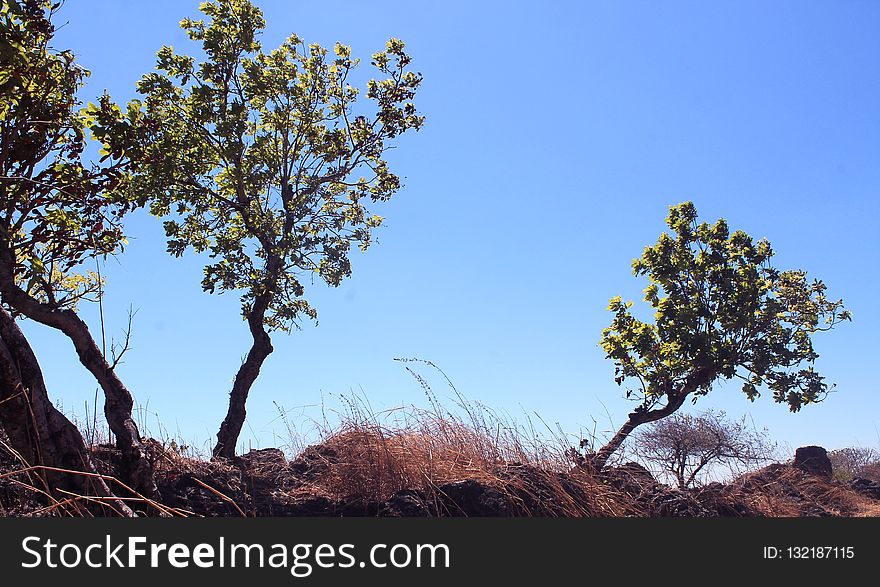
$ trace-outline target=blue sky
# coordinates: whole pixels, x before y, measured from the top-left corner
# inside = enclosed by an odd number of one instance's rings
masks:
[[[827,282],[831,296],[844,298],[855,321],[817,338],[818,368],[838,389],[826,401],[793,414],[766,395],[751,405],[734,385],[722,386],[695,406],[749,416],[787,445],[878,446],[880,398],[874,373],[880,324],[876,310],[880,161],[880,4],[873,2],[482,2],[311,2],[262,0],[268,26],[261,41],[269,49],[293,31],[309,42],[349,44],[364,59],[394,36],[404,39],[425,82],[415,103],[428,119],[423,131],[404,138],[391,156],[394,171],[406,177],[404,190],[374,211],[388,218],[371,250],[354,256],[354,276],[335,289],[315,285],[307,294],[319,313],[319,324],[275,339],[275,348],[252,392],[242,446],[272,446],[287,440],[275,403],[286,408],[294,425],[308,432],[310,421],[341,407],[340,396],[360,394],[378,411],[408,404],[426,405],[425,393],[394,357],[418,357],[438,364],[466,397],[523,420],[534,414],[576,436],[584,428],[601,434],[622,422],[633,405],[623,398],[597,340],[610,319],[606,304],[613,295],[639,300],[645,283],[631,276],[630,261],[663,230],[667,206],[693,199],[702,219],[726,218],[733,227],[771,240],[783,268],[802,268]],[[224,414],[232,378],[250,342],[235,296],[201,293],[201,260],[191,255],[176,260],[165,254],[161,224],[143,213],[129,220],[130,246],[105,267],[107,334],[120,338],[129,306],[135,308],[133,346],[119,372],[146,412],[146,426],[207,448]],[[155,52],[163,43],[193,53],[177,22],[197,15],[197,2],[160,0],[141,2],[68,0],[58,18],[57,48],[72,48],[92,76],[82,98],[93,99],[106,89],[120,102],[133,98],[136,79],[153,68]],[[68,413],[82,416],[94,397],[95,383],[78,363],[67,339],[38,325],[26,325],[51,391]],[[449,390],[430,368],[420,369],[442,400]],[[98,330],[96,308],[82,308],[94,332]]]

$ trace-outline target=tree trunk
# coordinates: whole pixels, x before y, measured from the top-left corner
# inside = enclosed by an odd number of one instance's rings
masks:
[[[246,401],[250,390],[259,373],[263,363],[273,350],[270,337],[263,325],[264,309],[256,315],[252,312],[248,320],[253,339],[253,343],[244,361],[236,374],[231,392],[227,414],[220,427],[213,453],[213,457],[231,458],[235,456],[236,445],[246,417]]]
[[[66,309],[55,309],[36,300],[15,284],[13,274],[14,258],[8,248],[0,251],[0,291],[5,302],[16,311],[31,319],[61,331],[72,341],[81,362],[94,376],[104,392],[105,398],[104,412],[109,426],[116,439],[117,446],[123,454],[124,466],[123,475],[133,488],[148,498],[158,498],[158,493],[153,476],[152,466],[147,457],[137,426],[132,417],[133,399],[131,394],[107,362],[91,334],[86,324],[74,311]]]
[[[586,460],[594,470],[599,471],[604,468],[610,458],[619,448],[634,429],[640,425],[656,421],[665,417],[678,410],[688,396],[715,377],[702,368],[698,368],[688,376],[681,389],[667,393],[667,402],[665,406],[654,410],[638,409],[630,413],[627,420],[612,438],[597,452]]]
[[[53,497],[60,499],[69,497],[64,491],[89,497],[105,498],[106,507],[92,507],[91,512],[132,516],[133,512],[120,500],[113,495],[103,479],[93,476],[96,472],[79,430],[53,406],[47,392],[39,364],[28,342],[14,320],[4,309],[0,308],[0,423],[12,446],[28,466],[36,466],[35,475],[43,486],[38,488]],[[61,472],[53,469],[84,472],[88,475]]]
[[[632,431],[639,425],[647,421],[644,418],[651,412],[637,410],[629,414],[628,419],[608,442],[597,452],[589,457],[587,462],[597,471],[605,467],[610,457],[616,452]]]

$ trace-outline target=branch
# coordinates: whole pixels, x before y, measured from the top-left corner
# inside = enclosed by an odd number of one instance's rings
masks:
[[[110,370],[114,370],[121,362],[123,357],[131,348],[131,335],[133,318],[137,311],[133,311],[130,306],[128,314],[128,319],[126,328],[124,332],[124,342],[119,346],[115,345],[111,339],[111,350],[112,362],[110,366]]]

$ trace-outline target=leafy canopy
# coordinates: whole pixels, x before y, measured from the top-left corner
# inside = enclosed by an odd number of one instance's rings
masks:
[[[338,43],[331,52],[317,44],[307,45],[294,34],[275,50],[264,52],[257,38],[265,25],[261,11],[246,0],[220,0],[199,6],[208,19],[181,21],[190,39],[200,43],[205,58],[200,62],[165,45],[157,54],[157,71],[144,76],[138,85],[143,117],[162,122],[156,130],[140,137],[120,128],[111,142],[117,145],[144,143],[144,163],[132,179],[131,193],[164,221],[169,253],[180,257],[188,248],[210,255],[201,285],[206,292],[241,290],[243,317],[258,317],[267,329],[289,329],[301,313],[314,318],[316,313],[304,298],[303,275],[315,275],[334,287],[352,273],[349,252],[354,243],[363,251],[371,243],[371,231],[382,223],[382,218],[369,212],[365,204],[389,199],[402,185],[383,157],[391,139],[424,123],[411,102],[422,76],[407,70],[411,59],[404,51],[404,43],[393,38],[371,61],[383,78],[368,82],[365,94],[373,106],[357,109],[360,91],[348,81],[358,63],[347,46]]]
[[[764,387],[771,391],[775,402],[787,404],[792,412],[824,398],[829,388],[821,375],[812,368],[817,355],[812,344],[812,335],[851,317],[841,301],[828,300],[824,282],[809,279],[803,270],[780,271],[769,264],[774,253],[767,240],[756,241],[743,231],[731,232],[723,218],[712,224],[697,221],[697,212],[691,201],[672,207],[666,221],[671,233],[664,233],[633,262],[633,273],[650,279],[644,298],[654,311],[654,322],[645,322],[631,314],[632,303],[615,296],[608,307],[614,314],[612,324],[602,332],[601,346],[615,363],[618,385],[627,377],[639,380],[639,397],[645,410],[693,385],[695,396],[707,394],[718,378],[742,380],[742,391],[753,401]]]
[[[95,272],[77,270],[86,259],[115,252],[125,243],[120,221],[129,206],[108,196],[121,185],[125,161],[108,153],[100,165],[83,162],[87,128],[97,128],[119,114],[119,110],[105,94],[97,105],[82,111],[75,96],[89,73],[76,63],[72,52],[52,50],[50,44],[55,28],[50,19],[57,6],[41,0],[4,1],[0,7],[0,259],[8,276],[30,296],[56,309],[74,307],[77,301],[95,292],[100,284]]]

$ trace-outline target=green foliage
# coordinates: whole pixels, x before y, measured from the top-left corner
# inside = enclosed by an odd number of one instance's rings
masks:
[[[350,249],[354,244],[364,251],[383,218],[370,214],[365,204],[389,199],[401,185],[383,157],[391,139],[424,123],[411,102],[422,76],[408,70],[410,60],[401,41],[391,39],[384,50],[373,55],[373,63],[382,78],[368,82],[366,94],[372,105],[357,110],[360,91],[349,83],[349,75],[358,65],[349,47],[337,43],[332,52],[316,44],[307,45],[294,34],[275,50],[264,52],[257,38],[265,25],[261,11],[247,0],[220,0],[201,4],[206,20],[183,19],[181,26],[193,41],[200,42],[205,58],[202,62],[166,46],[157,53],[157,70],[142,77],[137,88],[144,97],[139,112],[127,114],[132,128],[140,126],[140,135],[124,125],[107,135],[108,142],[123,151],[143,145],[143,163],[131,179],[130,192],[139,205],[148,205],[152,213],[163,218],[169,253],[179,256],[189,249],[210,255],[201,285],[206,292],[242,290],[242,312],[245,318],[258,317],[266,329],[290,329],[301,314],[314,318],[316,313],[304,298],[303,276],[315,275],[334,287],[351,274]],[[150,131],[142,121],[162,121]]]
[[[88,112],[79,110],[76,95],[89,73],[76,63],[72,51],[54,51],[49,45],[55,29],[50,19],[57,5],[37,0],[20,0],[16,2],[4,2],[0,8],[0,258],[17,284],[31,296],[55,308],[69,308],[98,289],[99,283],[94,274],[78,272],[78,267],[89,258],[116,252],[125,243],[120,221],[129,207],[123,202],[115,202],[109,195],[121,185],[124,162],[120,154],[109,154],[114,159],[104,165],[88,165],[82,160],[87,128],[107,118],[101,112],[119,110],[106,95]]]
[[[638,379],[644,410],[683,392],[705,395],[717,379],[741,378],[743,391],[751,401],[760,395],[761,387],[771,390],[775,402],[787,404],[792,412],[823,399],[829,389],[822,376],[812,368],[817,355],[812,345],[812,335],[852,318],[841,302],[827,299],[825,284],[818,280],[809,280],[805,271],[780,271],[769,264],[774,252],[766,240],[755,241],[743,231],[731,232],[723,218],[714,224],[698,223],[695,206],[689,202],[672,207],[666,221],[672,233],[663,233],[655,245],[646,247],[641,257],[633,262],[633,274],[650,279],[643,298],[655,312],[653,322],[643,322],[630,313],[632,303],[615,296],[608,307],[615,314],[610,327],[604,329],[600,345],[615,363],[618,385],[626,378]]]

